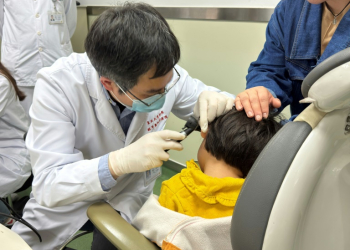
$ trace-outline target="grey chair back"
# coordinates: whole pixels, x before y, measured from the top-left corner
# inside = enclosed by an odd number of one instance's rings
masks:
[[[315,68],[307,75],[302,84],[301,88],[303,96],[306,98],[311,87],[315,82],[325,74],[341,65],[350,61],[350,47],[349,47],[333,55],[325,60]]]
[[[231,241],[233,250],[261,250],[263,246],[264,237],[272,208],[281,185],[292,162],[299,149],[312,130],[309,124],[305,122],[289,122],[272,138],[261,153],[250,171],[242,188],[239,197],[237,201],[232,219],[231,232]]]

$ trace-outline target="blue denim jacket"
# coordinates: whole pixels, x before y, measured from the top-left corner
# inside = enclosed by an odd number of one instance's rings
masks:
[[[324,53],[320,57],[321,38],[322,4],[311,4],[305,0],[282,0],[277,6],[268,24],[266,32],[266,41],[264,47],[257,60],[250,65],[247,77],[247,88],[259,86],[263,86],[273,91],[283,104],[279,111],[290,104],[292,116],[298,114],[308,106],[305,104],[298,104],[303,97],[301,91],[301,83],[306,76],[315,66],[323,61],[330,56],[350,46],[350,10],[345,14]]]

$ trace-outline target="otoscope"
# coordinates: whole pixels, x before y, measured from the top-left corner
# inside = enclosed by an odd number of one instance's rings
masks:
[[[200,131],[200,127],[198,123],[197,119],[192,116],[190,116],[185,125],[182,129],[181,134],[185,135],[185,137],[184,139],[188,136],[194,131]],[[177,140],[177,142],[181,142],[183,140]],[[164,151],[166,152],[170,149],[168,149]]]

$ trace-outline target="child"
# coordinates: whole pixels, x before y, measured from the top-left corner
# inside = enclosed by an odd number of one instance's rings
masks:
[[[161,193],[159,197],[159,202],[162,206],[177,212],[191,216],[198,216],[209,219],[223,217],[232,215],[234,207],[245,178],[260,153],[267,143],[276,133],[282,126],[271,116],[258,123],[253,118],[248,118],[244,112],[238,111],[234,108],[226,114],[219,117],[210,124],[207,134],[200,133],[204,139],[198,151],[198,165],[192,160],[187,162],[187,167],[170,179],[162,183]]]
[[[231,249],[231,244],[228,236],[234,207],[243,184],[244,180],[258,156],[268,142],[282,126],[279,122],[275,120],[275,116],[271,115],[258,123],[254,118],[248,118],[244,112],[234,109],[219,117],[210,124],[207,134],[201,134],[204,139],[198,151],[198,165],[192,160],[187,162],[187,167],[170,179],[162,183],[161,193],[157,202],[155,195],[150,197],[133,221],[134,226],[149,239],[155,242],[164,249],[203,249],[203,245],[207,249]]]

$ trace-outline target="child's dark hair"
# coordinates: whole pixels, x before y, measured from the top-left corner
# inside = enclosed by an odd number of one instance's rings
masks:
[[[280,123],[281,118],[274,115],[270,114],[268,118],[258,122],[253,118],[248,118],[244,111],[237,111],[234,106],[233,109],[227,113],[217,118],[209,124],[208,132],[206,137],[205,148],[208,152],[219,160],[223,160],[227,164],[236,167],[242,171],[244,178],[245,178],[262,150],[268,142],[277,132],[282,126]]]

